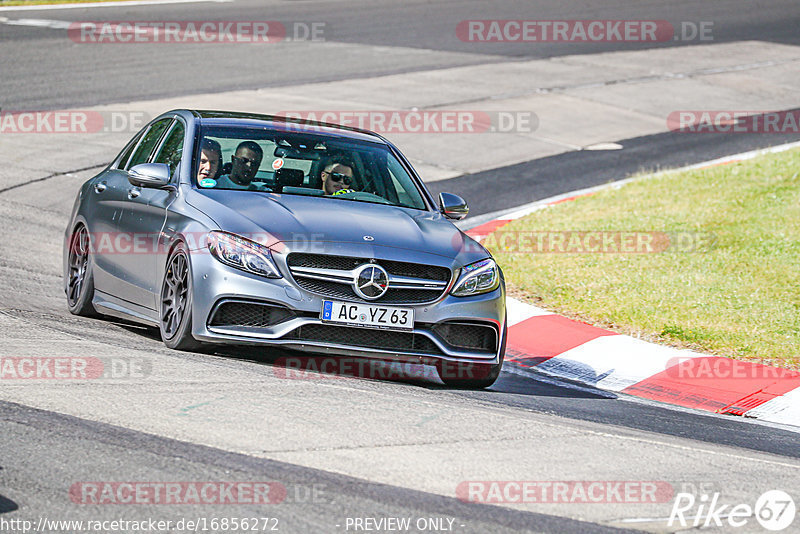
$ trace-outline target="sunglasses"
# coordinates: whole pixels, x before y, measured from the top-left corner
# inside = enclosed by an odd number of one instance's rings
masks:
[[[329,175],[334,182],[344,182],[345,185],[352,185],[353,179],[349,176],[345,174],[337,172],[332,173],[325,171],[325,173]]]
[[[232,157],[231,155],[232,161],[237,161],[243,165],[252,166],[255,164],[255,160],[243,157],[232,155]]]

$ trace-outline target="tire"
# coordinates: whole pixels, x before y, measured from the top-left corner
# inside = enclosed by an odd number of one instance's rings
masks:
[[[95,317],[99,316],[92,303],[94,296],[94,286],[92,270],[91,251],[88,229],[83,225],[78,225],[70,238],[67,270],[65,274],[65,286],[68,308],[71,314],[87,317]]]
[[[191,351],[200,349],[203,345],[192,336],[192,276],[188,250],[181,241],[175,247],[169,257],[160,293],[159,308],[159,328],[162,340],[167,347],[178,350]]]
[[[507,324],[504,319],[503,334],[503,340],[499,355],[499,362],[496,364],[478,364],[451,362],[439,360],[436,365],[437,371],[441,380],[449,387],[460,389],[484,389],[492,386],[499,376],[502,366],[506,349],[507,333]]]

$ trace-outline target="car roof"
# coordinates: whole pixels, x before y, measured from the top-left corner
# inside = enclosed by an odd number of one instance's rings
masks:
[[[373,132],[357,128],[316,121],[312,121],[287,117],[251,113],[207,110],[190,110],[193,115],[199,119],[204,126],[226,126],[257,127],[291,131],[297,133],[322,134],[337,137],[383,144],[390,144],[385,138]]]

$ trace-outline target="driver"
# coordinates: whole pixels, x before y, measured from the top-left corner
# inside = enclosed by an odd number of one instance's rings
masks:
[[[204,139],[201,145],[201,153],[198,168],[197,182],[200,183],[204,180],[210,179],[213,185],[215,180],[220,169],[221,156],[222,151],[219,143],[212,139]]]
[[[354,191],[350,188],[355,183],[352,165],[335,159],[326,163],[322,170],[320,175],[322,183],[322,188],[326,195],[336,195]]]

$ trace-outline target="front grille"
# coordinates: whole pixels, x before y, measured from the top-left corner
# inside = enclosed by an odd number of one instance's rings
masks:
[[[439,323],[432,328],[433,332],[443,340],[447,344],[457,348],[489,352],[493,353],[497,351],[497,336],[496,331],[492,326],[485,325],[462,323]]]
[[[295,317],[294,313],[287,308],[279,306],[258,303],[234,301],[225,301],[218,306],[208,326],[224,326],[266,328],[270,327]]]
[[[386,260],[302,253],[290,253],[286,259],[291,272],[294,267],[307,267],[350,271],[363,264],[373,262],[383,267],[390,275],[414,278],[439,282],[450,282],[451,272],[449,268],[437,266]],[[351,285],[338,282],[303,277],[293,272],[294,279],[300,287],[308,291],[332,298],[363,301],[353,290]],[[438,289],[415,289],[390,287],[386,294],[375,302],[383,304],[417,304],[435,301],[441,297],[446,288]]]
[[[341,256],[325,255],[301,253],[290,253],[287,259],[287,264],[291,267],[306,267],[325,268],[345,270],[350,270],[366,261],[361,259]]]
[[[287,259],[288,267],[308,267],[349,270],[366,263],[374,262],[382,266],[391,274],[446,282],[450,280],[450,268],[437,266],[386,260],[378,260],[367,258],[354,258],[343,256],[301,253],[290,253]]]
[[[442,355],[441,350],[426,336],[410,332],[405,332],[335,326],[320,324],[310,324],[299,327],[282,338],[304,341],[325,342],[351,346],[419,353],[434,355]]]
[[[313,279],[309,279],[297,277],[295,280],[299,286],[308,291],[323,295],[324,296],[339,299],[364,301],[360,297],[356,295],[351,286],[339,283]],[[383,304],[412,304],[428,302],[437,299],[441,295],[441,291],[410,289],[390,289],[385,296],[373,302]]]

